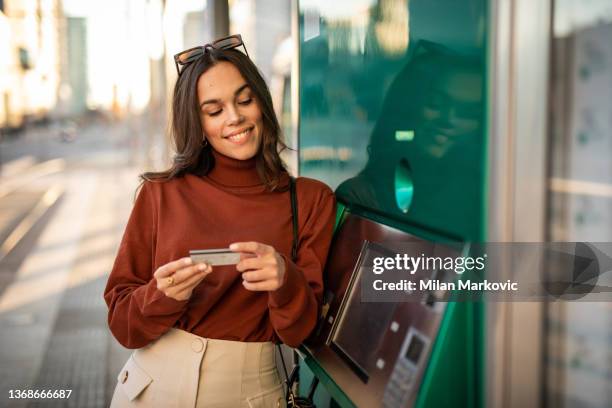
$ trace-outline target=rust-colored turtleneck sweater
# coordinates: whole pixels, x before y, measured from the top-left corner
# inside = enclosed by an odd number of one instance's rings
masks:
[[[111,331],[120,343],[128,348],[142,348],[174,327],[208,338],[243,341],[281,341],[294,347],[300,344],[314,328],[322,295],[322,272],[330,243],[335,215],[335,201],[332,191],[323,183],[307,178],[299,178],[296,183],[298,202],[299,247],[297,263],[291,262],[292,220],[289,192],[268,192],[256,172],[254,159],[243,161],[232,159],[215,152],[215,166],[206,177],[188,175],[165,182],[145,182],[136,200],[103,296],[109,308],[108,321]],[[189,301],[176,301],[157,289],[153,274],[158,267],[188,255],[190,249],[227,248],[231,242],[257,241],[274,247],[285,259],[286,275],[283,287],[271,292],[245,290],[241,276],[234,265],[213,267],[213,271],[195,289]]]

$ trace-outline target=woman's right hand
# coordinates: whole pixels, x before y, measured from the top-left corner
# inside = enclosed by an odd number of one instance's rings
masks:
[[[194,289],[206,276],[212,272],[212,266],[205,263],[200,263],[193,266],[191,258],[187,257],[166,264],[158,268],[153,275],[157,282],[157,288],[167,296],[176,300],[181,301],[186,300],[190,298]]]

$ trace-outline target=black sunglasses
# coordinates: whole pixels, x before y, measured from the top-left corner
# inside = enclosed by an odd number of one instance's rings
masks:
[[[246,55],[249,56],[241,36],[240,34],[236,34],[216,40],[210,43],[200,46],[191,48],[174,55],[175,65],[179,76],[184,70],[186,66],[199,58],[207,52],[208,48],[228,50],[230,49],[234,49],[241,46],[243,47]]]

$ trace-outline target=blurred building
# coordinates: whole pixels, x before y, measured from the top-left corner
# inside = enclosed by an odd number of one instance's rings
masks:
[[[0,46],[0,128],[20,128],[29,120],[40,120],[46,117],[56,104],[58,97],[58,86],[60,78],[60,48],[59,25],[62,17],[59,0],[39,0],[35,1],[19,0],[6,0],[0,3],[0,35],[2,39]]]
[[[62,49],[61,71],[60,102],[59,108],[61,116],[71,116],[84,113],[87,109],[87,46],[86,42],[87,36],[87,22],[85,18],[79,17],[68,17],[63,20],[62,29],[65,40]]]

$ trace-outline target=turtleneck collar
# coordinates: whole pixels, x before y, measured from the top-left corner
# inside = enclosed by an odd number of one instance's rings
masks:
[[[215,164],[213,168],[207,175],[210,179],[219,184],[234,187],[247,187],[261,185],[263,184],[256,170],[256,157],[245,160],[240,160],[228,157],[211,148]]]

